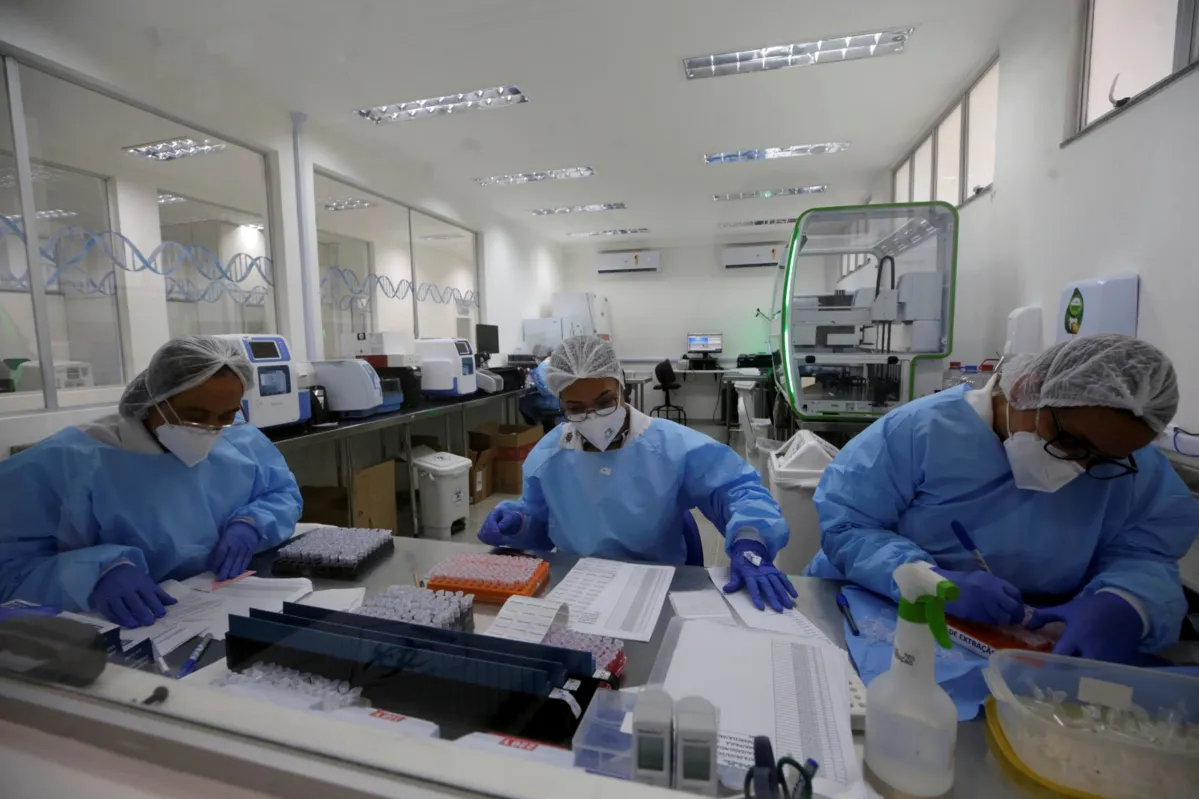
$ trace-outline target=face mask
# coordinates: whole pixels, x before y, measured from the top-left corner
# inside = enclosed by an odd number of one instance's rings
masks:
[[[220,429],[210,429],[166,422],[155,429],[155,434],[162,446],[172,453],[189,468],[197,465],[206,459],[222,433]]]
[[[1006,414],[1009,436],[1003,445],[1011,467],[1015,484],[1020,489],[1051,493],[1059,490],[1083,473],[1084,469],[1079,463],[1055,458],[1045,450],[1046,441],[1037,434],[1030,432],[1010,432],[1010,404]],[[1039,409],[1036,418],[1039,423]]]
[[[573,423],[575,427],[582,436],[598,450],[605,451],[611,444],[624,425],[627,415],[627,408],[621,404],[614,412],[606,416],[599,416],[593,413],[588,414],[582,421]]]

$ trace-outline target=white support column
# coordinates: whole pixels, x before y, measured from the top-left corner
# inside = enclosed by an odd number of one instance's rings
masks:
[[[115,269],[122,345],[126,375],[129,380],[146,368],[155,351],[170,338],[164,276],[153,270],[140,268],[135,255],[127,251],[120,254],[134,272],[119,268]],[[144,257],[149,258],[162,241],[156,188],[121,178],[109,180],[110,198],[114,229],[135,244]]]
[[[293,112],[291,116],[293,123],[293,134],[295,197],[299,236],[299,280],[304,311],[304,323],[303,327],[306,359],[317,360],[324,358],[323,342],[318,339],[317,332],[321,330],[320,281],[317,254],[317,241],[313,165],[308,154],[304,129],[308,117],[301,112]],[[288,274],[290,280],[295,274]]]

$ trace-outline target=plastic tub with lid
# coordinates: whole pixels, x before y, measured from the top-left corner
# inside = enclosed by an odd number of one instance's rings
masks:
[[[988,706],[988,722],[1003,753],[1025,775],[1067,796],[1109,799],[1133,799],[1199,796],[1199,678],[1153,670],[1027,651],[1001,650],[992,656],[983,674],[995,698]]]
[[[449,539],[454,523],[460,520],[465,522],[469,514],[469,472],[472,462],[467,458],[446,452],[436,452],[426,447],[418,447],[413,452],[413,464],[417,472],[418,488],[420,492],[420,517],[423,531],[428,537]]]
[[[788,544],[775,558],[775,565],[787,574],[799,574],[820,549],[819,519],[813,501],[814,492],[824,470],[837,454],[839,450],[809,430],[800,430],[778,450],[763,454],[767,467],[769,491],[779,505],[790,532]]]

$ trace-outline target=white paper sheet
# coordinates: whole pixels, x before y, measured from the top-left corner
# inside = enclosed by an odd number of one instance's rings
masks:
[[[148,638],[152,640],[159,654],[166,656],[195,636],[207,631],[214,616],[221,606],[221,599],[204,592],[197,591],[185,584],[172,580],[161,582],[158,586],[175,599],[177,604],[166,606],[166,615],[148,627],[121,630],[122,648],[126,650]]]
[[[358,588],[332,589],[315,591],[301,600],[299,604],[336,611],[351,612],[361,607],[365,598],[365,587]]]
[[[805,616],[796,609],[789,609],[780,614],[769,608],[763,611],[758,610],[753,604],[747,591],[741,591],[724,595],[729,604],[743,623],[752,628],[764,631],[797,636],[801,638],[821,641],[829,644],[833,643],[822,631]],[[712,581],[719,590],[729,582],[729,566],[708,568],[708,572]]]
[[[732,612],[722,593],[710,590],[678,592],[669,592],[669,598],[676,617],[687,619],[704,619],[733,621]]]
[[[552,628],[568,628],[569,613],[567,605],[559,601],[519,596],[513,596],[506,600],[500,611],[484,634],[490,636],[536,643],[540,643]]]
[[[848,658],[844,652],[817,642],[786,635],[767,634],[698,619],[684,623],[663,687],[671,696],[703,695],[719,709],[719,731],[723,740],[741,740],[762,734],[771,735],[775,756],[790,755],[801,762],[810,757],[820,763],[815,786],[817,794],[832,799],[862,799],[867,796],[860,764],[854,752],[847,685]]]
[[[579,560],[558,586],[545,597],[550,600],[567,604],[569,608],[569,629],[629,640],[650,641],[674,573],[674,567],[625,563],[593,558],[584,558]]]
[[[198,592],[218,601],[218,608],[209,611],[207,631],[221,641],[227,632],[229,615],[247,615],[251,608],[269,611],[280,612],[284,602],[295,602],[312,593],[312,582],[305,578],[262,578],[251,576],[213,590],[209,579],[207,591],[199,588]],[[203,585],[204,574],[191,579],[187,582],[196,581]]]

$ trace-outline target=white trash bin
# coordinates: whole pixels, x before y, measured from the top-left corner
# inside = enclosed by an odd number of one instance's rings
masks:
[[[424,537],[449,540],[454,523],[460,520],[465,521],[469,518],[470,497],[469,486],[469,471],[472,463],[468,458],[445,452],[436,452],[426,447],[419,447],[413,454],[413,464],[417,472],[418,489],[420,493],[420,518]]]
[[[800,574],[820,549],[820,535],[819,520],[813,501],[814,491],[825,468],[838,453],[838,449],[810,431],[800,430],[780,449],[766,456],[770,492],[780,506],[782,514],[790,529],[789,543],[775,559],[775,565],[786,574]]]

